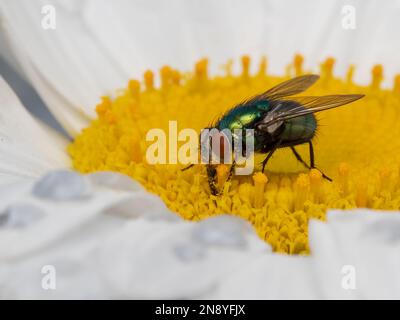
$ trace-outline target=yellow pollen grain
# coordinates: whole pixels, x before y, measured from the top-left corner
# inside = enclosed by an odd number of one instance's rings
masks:
[[[250,59],[251,58],[247,55],[243,55],[241,59],[242,65],[242,76],[244,77],[248,77],[249,75]]]
[[[322,173],[317,169],[311,169],[309,175],[311,194],[312,198],[315,203],[320,203],[323,199],[324,197],[323,188]]]
[[[342,162],[339,165],[338,171],[339,175],[338,179],[339,185],[343,194],[346,194],[348,191],[348,177],[350,170],[350,169],[347,163]]]
[[[107,96],[105,96],[101,98],[101,102],[95,106],[97,107],[95,109],[99,117],[103,117],[110,108],[111,106],[111,99]]]
[[[350,170],[348,164],[344,162],[341,162],[339,165],[339,175],[344,177],[348,175]]]
[[[96,111],[99,117],[103,115],[104,115],[107,110],[108,107],[104,104],[103,103],[99,103],[96,107]]]
[[[224,184],[226,181],[230,170],[228,166],[224,164],[219,164],[216,169],[217,173],[217,178],[218,186],[219,188],[223,188]]]
[[[399,74],[395,76],[393,90],[394,92],[399,94],[400,92],[400,74]]]
[[[324,79],[326,81],[330,80],[332,78],[333,74],[333,68],[335,63],[335,59],[331,57],[330,57],[326,59],[324,63],[321,64],[321,75]]]
[[[368,201],[367,186],[366,186],[364,181],[362,181],[356,183],[355,200],[356,206],[360,208],[364,208],[368,206]]]
[[[231,77],[232,75],[233,60],[231,59],[229,59],[226,63],[221,66],[221,68],[224,72],[226,77]]]
[[[303,65],[304,57],[300,54],[296,54],[294,57],[294,61],[295,75],[298,76],[302,75],[303,73]]]
[[[347,71],[346,76],[346,80],[348,84],[351,84],[352,83],[355,70],[355,66],[354,65],[350,65]]]
[[[173,71],[172,69],[171,76],[171,80],[174,85],[179,85],[181,80],[181,75],[179,71],[174,69]]]
[[[267,58],[268,57],[262,56],[259,64],[258,75],[259,76],[261,77],[266,75],[268,63]]]
[[[284,77],[273,76],[266,73],[266,57],[258,61],[259,71],[253,75],[249,72],[250,58],[242,60],[243,70],[239,75],[232,74],[231,63],[224,69],[226,74],[212,77],[208,73],[208,59],[202,59],[196,63],[191,73],[165,66],[159,72],[161,87],[155,87],[153,71],[147,69],[141,82],[132,79],[123,90],[117,90],[115,98],[103,97],[95,107],[97,116],[75,139],[68,147],[74,168],[83,173],[109,170],[119,172],[130,176],[139,182],[150,192],[160,196],[169,208],[184,219],[196,221],[215,215],[226,213],[241,217],[251,223],[259,236],[271,245],[274,251],[290,254],[305,254],[309,253],[308,236],[308,223],[310,219],[325,220],[327,210],[331,208],[346,209],[361,207],[385,210],[400,210],[400,204],[400,112],[400,76],[393,79],[393,89],[383,89],[380,84],[384,78],[382,66],[378,65],[373,68],[371,82],[365,87],[352,82],[356,66],[349,67],[346,78],[342,79],[334,77],[334,60],[326,59],[321,66],[321,79],[303,95],[365,94],[364,98],[348,105],[316,114],[318,125],[317,134],[313,141],[317,169],[307,170],[295,158],[288,148],[279,149],[269,161],[264,175],[259,164],[266,155],[255,155],[256,172],[248,176],[234,176],[227,182],[230,166],[217,166],[217,186],[221,192],[220,196],[211,196],[205,165],[199,165],[182,172],[183,164],[151,165],[146,161],[146,152],[150,144],[145,138],[150,129],[161,128],[167,135],[168,146],[169,120],[178,121],[178,129],[191,128],[198,132],[239,102],[279,84],[290,76],[304,74],[302,55],[296,55],[290,64]],[[295,148],[305,161],[309,162],[308,145],[300,145]],[[322,177],[322,172],[332,178],[332,183]],[[178,141],[178,148],[185,142]]]
[[[391,173],[390,169],[386,167],[382,167],[379,172],[380,184],[379,186],[381,191],[389,189],[391,186]]]
[[[295,209],[298,210],[303,210],[305,201],[308,200],[309,196],[310,186],[310,180],[308,175],[301,173],[297,178],[295,182],[294,189],[295,195],[296,193],[295,200]]]
[[[144,74],[143,79],[144,77],[144,82],[146,90],[150,90],[154,89],[154,75],[152,71],[151,70],[147,70]]]
[[[171,81],[172,70],[171,67],[167,66],[163,66],[160,70],[161,83],[161,87],[165,89],[166,88],[170,85]]]
[[[254,188],[255,186],[254,195],[254,207],[256,208],[260,208],[263,206],[264,202],[264,193],[265,185],[267,184],[268,180],[267,176],[264,174],[260,172],[256,172],[253,176]]]
[[[311,169],[309,174],[310,178],[310,181],[314,184],[319,184],[321,182],[322,176],[321,172],[317,169]]]
[[[105,119],[108,124],[115,124],[116,122],[116,118],[112,111],[110,110],[106,110],[105,115]]]
[[[378,89],[383,79],[383,69],[382,65],[378,64],[374,66],[371,73],[372,73],[372,80],[371,87],[374,89]]]
[[[195,68],[195,73],[198,79],[206,79],[208,75],[207,72],[208,63],[208,59],[205,58],[196,63]]]

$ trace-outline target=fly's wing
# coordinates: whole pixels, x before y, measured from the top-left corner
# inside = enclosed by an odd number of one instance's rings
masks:
[[[293,101],[293,107],[285,110],[279,111],[279,106],[274,110],[272,110],[268,118],[257,125],[259,129],[267,128],[272,125],[283,121],[302,116],[309,114],[318,112],[338,107],[355,101],[365,96],[361,94],[351,94],[349,95],[332,95],[316,97],[295,97],[291,98],[286,102]]]
[[[247,100],[242,104],[253,104],[261,101],[270,100],[268,101],[276,100],[298,94],[306,90],[310,87],[319,79],[319,75],[304,75],[289,80],[279,84],[263,93],[256,96]]]
[[[284,115],[284,120],[305,115],[322,111],[334,108],[351,103],[364,97],[364,94],[351,94],[347,95],[331,95],[316,97],[297,97],[292,100],[301,104],[301,106],[293,109],[289,111],[289,114]]]

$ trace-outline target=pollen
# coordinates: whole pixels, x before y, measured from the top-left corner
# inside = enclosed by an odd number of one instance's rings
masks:
[[[143,79],[144,77],[144,83],[146,90],[150,90],[154,89],[154,75],[152,71],[151,70],[147,70],[144,74]]]
[[[266,183],[267,185],[268,179],[265,174],[264,174],[260,172],[256,172],[253,176],[254,186],[254,207],[256,208],[260,208],[263,206],[264,202],[265,194],[264,195],[265,188]]]
[[[304,59],[302,55],[300,54],[296,54],[294,57],[294,61],[293,66],[295,70],[295,75],[298,76],[303,74],[303,63]]]
[[[181,171],[190,161],[180,164],[168,163],[169,159],[176,159],[175,154],[187,154],[182,149],[186,141],[178,135],[182,129],[191,128],[197,133],[238,103],[297,75],[311,73],[303,68],[304,57],[298,54],[288,66],[284,76],[269,75],[267,68],[267,57],[262,57],[253,75],[250,56],[244,56],[238,61],[230,60],[218,69],[223,73],[212,76],[208,73],[209,59],[202,59],[196,63],[192,71],[177,70],[170,66],[161,67],[158,75],[149,69],[144,73],[142,81],[131,79],[122,90],[116,90],[116,97],[102,97],[95,108],[97,116],[75,139],[68,147],[74,168],[83,173],[108,170],[119,172],[130,176],[138,181],[150,192],[159,196],[171,210],[186,220],[198,221],[219,214],[232,214],[247,220],[253,225],[258,235],[272,246],[273,251],[290,254],[309,254],[307,222],[311,219],[325,220],[329,208],[348,209],[360,207],[387,210],[400,210],[400,74],[392,80],[393,88],[383,89],[384,69],[382,65],[372,67],[370,83],[364,86],[354,83],[353,77],[357,70],[355,65],[350,66],[343,78],[337,78],[334,73],[335,58],[328,58],[320,64],[321,79],[303,95],[365,94],[364,98],[348,105],[316,114],[318,126],[316,135],[313,139],[316,169],[309,170],[299,163],[288,148],[279,149],[269,161],[263,174],[259,165],[266,156],[258,153],[255,158],[256,171],[246,176],[235,175],[230,179],[230,165],[217,165],[216,170],[216,185],[221,192],[217,197],[211,194],[205,165],[198,164],[187,170]],[[165,133],[164,147],[166,163],[151,164],[145,154],[154,141],[148,141],[147,133],[153,129],[159,129]],[[309,163],[308,145],[300,145],[295,147],[304,160]],[[236,63],[243,70],[236,75],[232,63]],[[177,121],[177,128],[171,131],[170,121]],[[332,178],[332,182],[325,179],[323,174]],[[154,83],[158,76],[160,87]]]
[[[242,59],[242,76],[246,78],[249,76],[250,57],[246,55],[243,55],[241,61]]]
[[[224,164],[221,164],[216,167],[217,172],[217,178],[218,186],[221,188],[223,188],[226,181],[228,177],[229,173],[229,168],[228,166]]]

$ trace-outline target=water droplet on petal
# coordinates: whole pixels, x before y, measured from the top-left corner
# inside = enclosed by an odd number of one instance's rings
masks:
[[[88,179],[95,185],[109,188],[114,190],[123,191],[140,191],[144,190],[139,183],[128,176],[120,173],[105,171],[100,172],[96,172],[88,175]]]
[[[25,227],[37,221],[42,218],[45,214],[42,209],[29,204],[14,204],[7,207],[4,211],[0,212],[0,228],[20,228]]]
[[[221,216],[213,217],[197,223],[194,227],[192,235],[194,241],[204,244],[209,245],[240,247],[245,247],[247,243],[245,236],[249,229],[248,223],[239,218],[225,215]]]
[[[34,186],[32,192],[34,196],[44,199],[58,201],[79,200],[84,198],[88,198],[91,194],[91,186],[88,180],[83,176],[75,172],[67,170],[60,170],[51,172],[42,177]]]
[[[151,221],[162,221],[177,222],[182,221],[182,218],[175,213],[169,210],[164,203],[160,198],[154,195],[148,193],[147,191],[142,190],[139,192],[132,193],[128,199],[117,204],[108,209],[107,208],[107,213],[118,216],[126,218],[142,218]]]
[[[377,220],[371,223],[363,230],[362,235],[369,239],[374,239],[374,243],[378,244],[381,243],[387,243],[393,245],[400,243],[400,222],[392,219],[388,220]]]
[[[198,245],[180,244],[173,247],[173,250],[175,254],[181,261],[186,262],[196,261],[201,259],[205,257],[205,249]]]

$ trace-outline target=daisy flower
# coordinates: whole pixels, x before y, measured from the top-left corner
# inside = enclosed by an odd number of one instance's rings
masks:
[[[400,282],[396,280],[400,199],[399,115],[400,101],[400,71],[395,57],[400,45],[395,33],[397,2],[388,2],[379,6],[373,1],[356,2],[350,6],[337,1],[322,3],[312,0],[300,4],[294,1],[168,1],[34,1],[0,3],[4,58],[34,87],[68,135],[64,136],[27,112],[4,80],[0,80],[0,255],[0,297],[7,298],[248,298],[256,299],[291,298],[399,298]],[[314,141],[317,169],[305,170],[288,149],[279,149],[262,174],[258,165],[254,174],[228,179],[229,171],[223,164],[217,168],[217,183],[222,195],[211,195],[203,165],[184,171],[182,164],[150,164],[146,155],[149,149],[148,132],[156,127],[167,133],[166,144],[171,145],[171,131],[192,128],[198,132],[237,103],[293,77],[318,72],[321,80],[305,94],[316,95],[363,93],[366,97],[352,104],[317,115],[318,127]],[[308,159],[307,146],[299,146],[301,158]],[[323,179],[322,172],[333,178],[333,183]],[[178,141],[175,146],[178,151],[185,141]],[[177,127],[171,129],[171,121],[176,121]]]

